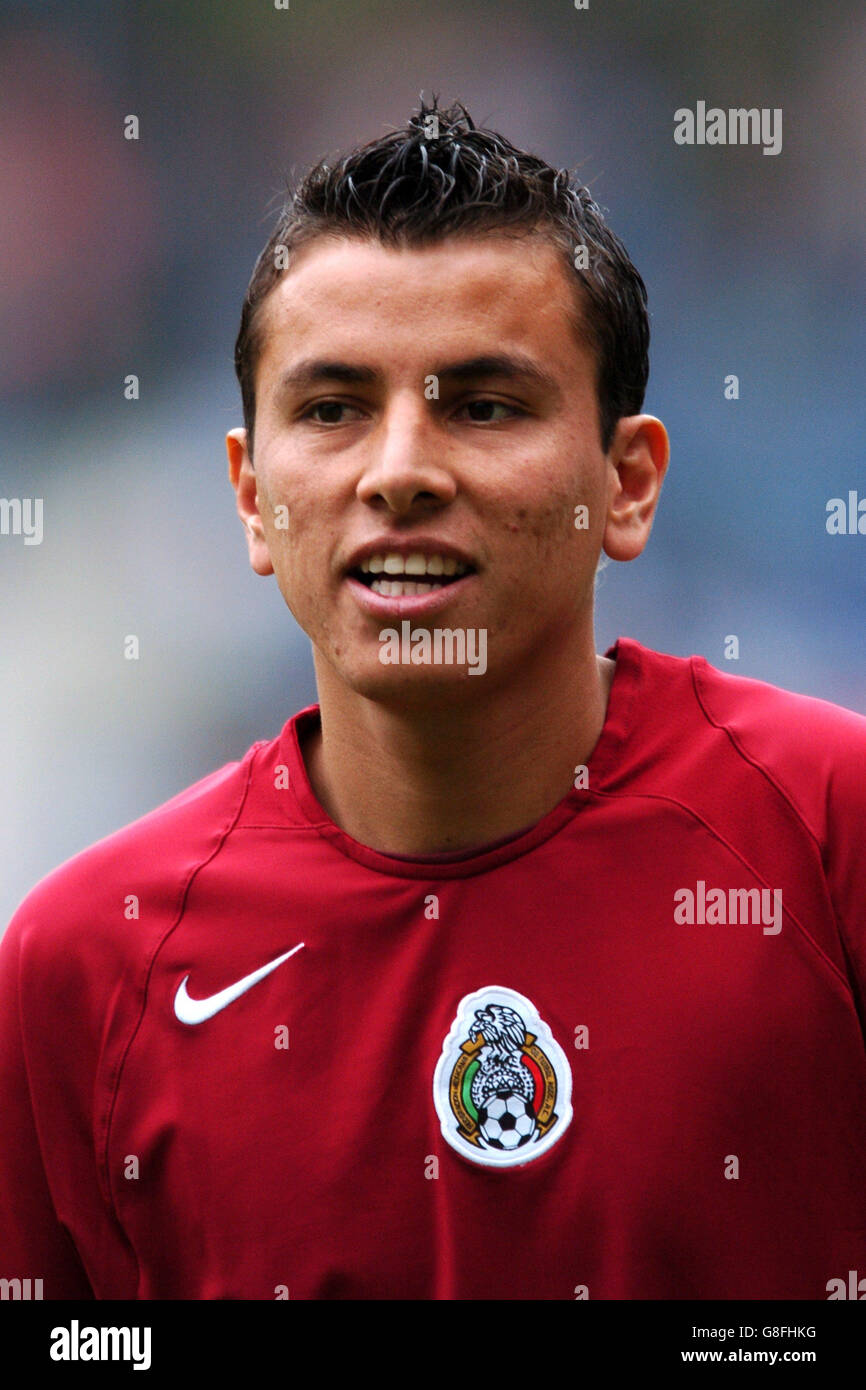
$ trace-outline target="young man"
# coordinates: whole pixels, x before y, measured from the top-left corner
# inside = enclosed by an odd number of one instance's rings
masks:
[[[259,259],[246,299],[236,355],[246,426],[228,434],[229,471],[255,572],[273,576],[313,646],[320,704],[290,718],[282,733],[56,871],[25,899],[2,945],[2,1171],[0,1175],[0,1275],[43,1279],[45,1298],[822,1299],[866,1264],[866,1053],[862,1028],[866,870],[862,853],[866,719],[622,639],[603,657],[594,653],[593,590],[599,554],[630,561],[646,545],[669,455],[664,426],[643,413],[648,337],[644,283],[584,189],[455,110],[422,109],[406,128],[307,175]]]

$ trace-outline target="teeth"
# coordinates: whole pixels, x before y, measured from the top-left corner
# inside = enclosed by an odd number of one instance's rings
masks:
[[[420,594],[426,594],[432,591],[444,587],[439,583],[434,583],[377,579],[371,585],[372,591],[388,597],[414,596]]]
[[[450,557],[439,555],[426,556],[419,552],[404,556],[393,552],[385,555],[376,554],[361,562],[360,567],[364,573],[395,575],[402,574],[418,576],[427,575],[444,575],[450,577],[466,574],[468,566]]]

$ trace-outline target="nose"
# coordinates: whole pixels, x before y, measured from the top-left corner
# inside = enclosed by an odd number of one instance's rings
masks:
[[[456,495],[456,481],[446,462],[448,443],[441,428],[426,409],[422,390],[404,393],[390,402],[378,427],[368,438],[369,451],[357,488],[357,497],[369,505],[404,516],[414,511],[435,510],[447,504]]]

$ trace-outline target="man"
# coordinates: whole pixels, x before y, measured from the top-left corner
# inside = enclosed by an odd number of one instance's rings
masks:
[[[255,572],[273,576],[313,646],[320,704],[290,718],[282,733],[56,871],[21,906],[2,946],[2,1075],[5,1121],[0,1190],[3,1276],[43,1278],[45,1298],[558,1299],[826,1298],[833,1280],[866,1268],[866,1063],[862,1027],[866,871],[861,853],[866,719],[622,639],[603,657],[594,653],[593,590],[599,555],[630,561],[646,545],[669,455],[664,426],[643,412],[648,336],[644,283],[585,190],[454,109],[431,108],[394,133],[305,178],[259,259],[247,294],[236,353],[246,426],[228,434],[229,471]]]

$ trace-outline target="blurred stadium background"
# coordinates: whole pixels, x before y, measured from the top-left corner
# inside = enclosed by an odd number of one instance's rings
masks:
[[[274,585],[250,574],[226,476],[223,434],[242,418],[230,360],[243,291],[288,174],[404,122],[422,92],[464,100],[475,120],[579,174],[608,212],[648,284],[654,334],[648,408],[669,426],[673,459],[649,552],[632,566],[609,565],[599,581],[598,650],[623,633],[672,654],[703,653],[713,664],[866,711],[866,538],[826,534],[827,499],[866,489],[863,449],[864,284],[866,11],[853,0],[824,5],[798,1],[594,0],[581,12],[568,0],[445,0],[410,5],[373,0],[293,0],[286,11],[265,0],[79,0],[75,2],[0,6],[2,441],[0,496],[44,497],[44,543],[0,535],[0,687],[3,693],[0,924],[32,885],[56,864],[272,734],[315,693],[307,639],[288,614]],[[756,147],[678,147],[673,140],[673,111],[704,99],[709,105],[783,108],[783,153],[769,158]],[[123,118],[133,112],[142,123],[139,142],[123,140]],[[122,659],[127,632],[141,639],[140,661]],[[140,376],[141,400],[124,401],[124,376]],[[724,661],[726,634],[739,635],[740,661]],[[723,378],[739,375],[740,400],[724,400]]]

